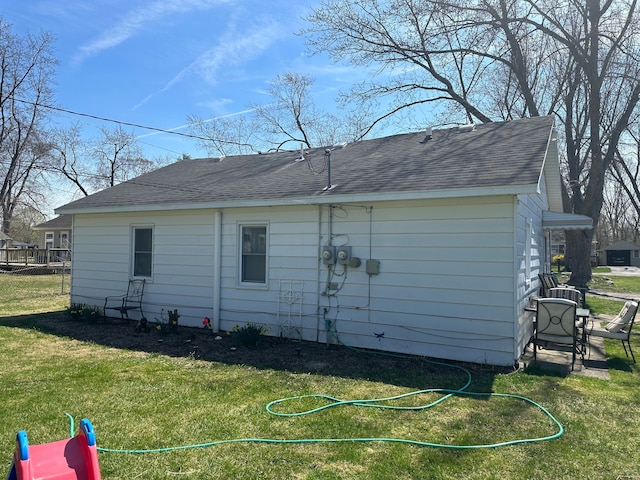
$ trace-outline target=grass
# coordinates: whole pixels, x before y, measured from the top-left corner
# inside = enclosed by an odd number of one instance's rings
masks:
[[[556,432],[555,426],[540,411],[523,402],[509,398],[456,396],[428,410],[399,412],[350,406],[329,409],[305,417],[275,417],[265,411],[266,403],[293,395],[320,393],[346,399],[385,397],[431,387],[458,388],[467,378],[459,370],[432,364],[421,358],[403,361],[367,354],[321,349],[322,357],[309,359],[308,369],[261,366],[254,362],[201,360],[193,356],[169,356],[141,350],[109,347],[106,341],[82,341],[72,335],[55,334],[55,324],[65,322],[59,314],[31,315],[32,301],[0,315],[0,458],[8,471],[17,429],[26,429],[32,444],[50,442],[69,436],[66,411],[78,420],[86,416],[95,425],[98,447],[117,449],[148,449],[203,443],[217,440],[251,438],[292,439],[370,437],[394,437],[457,445],[546,436]],[[493,449],[468,450],[421,447],[398,443],[307,443],[291,444],[235,443],[163,453],[131,454],[99,453],[102,479],[283,479],[396,479],[401,478],[476,479],[529,478],[640,478],[637,446],[640,442],[640,376],[638,367],[627,360],[619,342],[607,343],[611,381],[532,370],[511,372],[468,365],[473,371],[472,391],[519,394],[542,404],[566,429],[560,439]],[[621,307],[618,301],[588,297],[589,307],[597,313],[614,313]],[[277,405],[278,411],[290,412],[322,405],[319,400],[298,400]],[[264,355],[264,365],[272,365],[269,355],[284,355],[280,349],[260,346],[246,351]],[[441,397],[430,393],[401,401],[405,405],[420,405]],[[356,365],[349,375],[341,374],[345,365]],[[633,346],[640,353],[639,335],[634,335]],[[330,366],[323,369],[313,367],[321,361]]]
[[[21,275],[9,274],[0,272],[0,316],[32,314],[64,310],[69,304],[70,275],[51,275]]]
[[[640,277],[632,276],[619,276],[615,277],[607,275],[594,275],[590,283],[589,284],[590,288],[609,292],[626,293],[631,293],[640,294]]]

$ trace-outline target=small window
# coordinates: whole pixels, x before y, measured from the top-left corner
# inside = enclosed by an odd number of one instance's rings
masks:
[[[45,235],[45,247],[46,249],[50,249],[54,248],[54,232],[46,232]]]
[[[242,283],[251,283],[266,284],[266,278],[267,226],[241,226],[240,230],[241,240],[241,270],[240,278]]]
[[[60,233],[60,248],[66,249],[70,248],[69,236],[69,232],[65,231],[61,232]]]
[[[149,227],[133,227],[133,277],[139,277],[150,278],[152,275],[152,253],[153,229]]]

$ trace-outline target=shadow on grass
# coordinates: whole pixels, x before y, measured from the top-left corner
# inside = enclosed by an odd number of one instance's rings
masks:
[[[607,365],[610,370],[616,370],[625,372],[629,373],[633,372],[632,361],[630,358],[628,359],[624,357],[614,357],[607,360]]]
[[[567,369],[559,369],[554,366],[545,366],[545,364],[541,362],[536,362],[528,365],[524,368],[524,372],[529,375],[536,376],[550,377],[563,378],[570,376],[570,371],[567,371]]]
[[[271,369],[296,373],[313,373],[380,382],[421,390],[430,388],[459,389],[467,382],[467,371],[471,373],[472,383],[467,390],[479,392],[491,392],[496,374],[512,372],[512,368],[496,367],[458,362],[440,361],[454,367],[438,364],[438,360],[415,356],[403,356],[375,351],[354,349],[341,345],[289,340],[276,337],[262,337],[257,347],[250,348],[242,345],[234,333],[213,334],[209,330],[179,326],[175,333],[163,333],[151,328],[146,332],[137,332],[135,322],[129,324],[113,319],[101,320],[95,323],[72,321],[62,312],[0,318],[0,326],[31,330],[112,348],[236,365],[245,365],[261,369]]]

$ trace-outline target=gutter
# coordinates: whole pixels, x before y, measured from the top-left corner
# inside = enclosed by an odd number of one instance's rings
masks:
[[[356,194],[337,194],[332,191],[315,196],[292,198],[257,199],[226,201],[217,201],[190,203],[173,203],[135,204],[105,206],[67,207],[63,206],[55,209],[55,213],[60,214],[128,213],[137,212],[171,211],[186,210],[258,207],[314,205],[326,205],[346,203],[410,200],[478,197],[508,195],[533,194],[539,193],[537,184],[485,187],[470,187],[463,189],[452,189],[429,191],[416,191]]]

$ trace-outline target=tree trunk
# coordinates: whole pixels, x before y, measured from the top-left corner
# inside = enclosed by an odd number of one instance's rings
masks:
[[[567,250],[565,259],[568,267],[571,271],[571,276],[568,283],[579,288],[586,288],[588,282],[592,279],[591,270],[591,246],[593,235],[593,229],[588,230],[569,230],[565,232]]]

